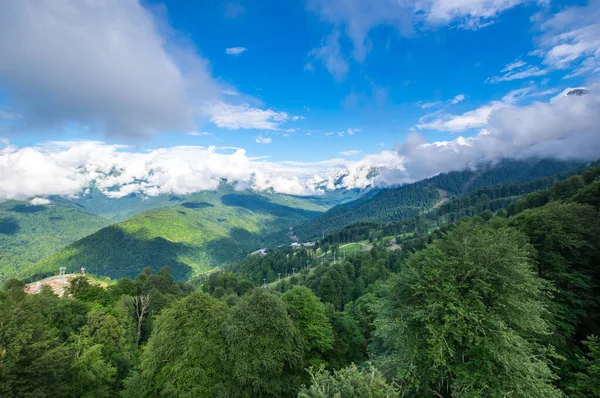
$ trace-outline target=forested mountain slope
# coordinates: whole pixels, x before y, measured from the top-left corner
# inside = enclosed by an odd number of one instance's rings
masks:
[[[24,271],[23,276],[53,273],[63,265],[71,271],[85,266],[89,272],[114,278],[137,275],[144,267],[149,266],[158,269],[163,266],[170,266],[175,279],[187,279],[199,273],[238,259],[257,249],[264,240],[267,231],[279,230],[319,215],[319,207],[310,200],[282,195],[261,194],[250,192],[221,191],[205,192],[189,196],[174,205],[141,213],[124,221],[105,228],[72,244]]]
[[[329,397],[488,397],[505,396],[547,398],[598,396],[600,355],[600,273],[597,266],[600,260],[600,167],[592,167],[582,173],[520,198],[494,215],[489,209],[474,217],[465,217],[414,239],[421,243],[391,251],[373,241],[373,249],[304,269],[278,283],[275,275],[314,259],[313,251],[287,248],[244,261],[239,273],[213,272],[196,293],[192,285],[175,281],[167,267],[154,274],[146,268],[134,280],[122,279],[103,288],[82,277],[74,280],[62,299],[47,289],[36,295],[25,295],[21,280],[8,280],[0,292],[0,342],[5,351],[0,369],[0,396],[181,396],[245,396],[318,398]],[[198,201],[163,210],[202,212],[220,207]],[[251,214],[269,206],[255,197]],[[276,212],[283,217],[293,210],[276,206]],[[266,288],[256,286],[269,277],[275,282]],[[235,208],[240,198],[222,200]]]
[[[95,190],[76,198],[53,196],[49,198],[49,204],[32,205],[27,201],[9,201],[0,203],[0,280],[17,275],[22,271],[70,244],[116,222],[124,220],[141,212],[154,209],[179,206],[188,202],[219,201],[223,195],[235,193],[234,189],[224,183],[218,191],[207,191],[184,196],[164,195],[153,197],[144,197],[133,194],[122,198],[110,198]],[[308,198],[297,198],[292,196],[265,192],[260,196],[275,204],[308,210],[316,214],[326,210],[335,204],[362,194],[361,192],[329,193],[322,197]],[[268,210],[277,211],[272,205]],[[294,222],[305,220],[294,218]],[[251,201],[246,205],[253,206]]]
[[[382,190],[371,196],[337,206],[318,217],[300,225],[296,229],[296,235],[303,240],[310,240],[320,236],[322,232],[329,233],[359,222],[393,222],[412,217],[442,204],[443,200],[472,192],[482,187],[513,182],[526,182],[568,171],[581,166],[581,163],[567,162],[552,160],[536,160],[532,159],[523,161],[505,160],[495,165],[483,165],[478,171],[468,170],[444,173],[434,177],[396,188]]]
[[[41,259],[53,253],[63,247],[110,224],[110,221],[90,213],[79,207],[67,201],[54,201],[47,205],[32,205],[27,202],[15,201],[8,201],[0,204],[0,280],[17,275],[21,270],[34,264]]]

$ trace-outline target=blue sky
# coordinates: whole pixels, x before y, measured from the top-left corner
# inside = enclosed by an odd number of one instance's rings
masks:
[[[217,137],[185,138],[169,136],[161,137],[164,144],[181,143],[221,144],[247,148],[259,155],[270,155],[278,159],[312,160],[324,159],[332,155],[332,150],[378,152],[382,146],[389,148],[404,140],[408,132],[429,109],[421,109],[416,102],[447,101],[462,93],[466,100],[445,109],[460,113],[500,98],[509,91],[535,84],[541,88],[583,85],[584,77],[560,81],[565,72],[561,71],[543,76],[493,84],[484,82],[519,57],[538,67],[543,59],[527,56],[535,47],[536,36],[531,21],[532,16],[544,9],[532,2],[517,6],[499,14],[491,25],[473,31],[445,25],[404,37],[394,27],[383,25],[373,27],[368,36],[373,46],[361,63],[352,58],[353,43],[341,33],[341,53],[350,67],[346,77],[339,82],[309,54],[331,33],[332,24],[321,21],[318,14],[307,10],[303,1],[282,2],[278,1],[196,4],[193,9],[185,2],[166,2],[171,24],[187,36],[210,62],[213,74],[239,91],[258,100],[266,107],[307,118],[283,125],[282,129],[298,129],[293,133],[253,131],[222,131],[209,122],[201,126],[202,130],[214,133]],[[450,134],[425,128],[423,135],[431,141],[451,138]],[[225,48],[242,47],[248,49],[238,56],[225,55]],[[273,139],[267,148],[254,141],[259,134]],[[352,136],[339,137],[338,133],[349,128],[362,130]],[[233,3],[240,11],[235,18],[227,17],[226,12]],[[547,10],[559,10],[567,4],[553,3]],[[304,70],[307,64],[314,66],[314,71]],[[334,136],[324,136],[325,132],[335,132]]]
[[[402,182],[447,170],[452,161],[430,168],[426,163],[436,163],[437,154],[427,152],[434,147],[460,157],[470,157],[458,166],[462,167],[470,161],[528,154],[570,158],[579,152],[558,153],[556,139],[562,134],[597,133],[582,125],[582,132],[569,130],[568,119],[581,110],[551,103],[552,99],[569,88],[595,85],[600,68],[600,7],[597,1],[447,0],[399,1],[395,0],[217,1],[165,1],[113,0],[83,4],[74,0],[36,3],[26,0],[2,5],[0,23],[0,117],[0,135],[15,151],[46,146],[49,141],[71,142],[94,141],[106,145],[125,144],[116,152],[141,153],[180,146],[227,147],[244,148],[246,156],[281,163],[323,164],[357,168],[383,164],[395,155],[391,168],[403,169]],[[564,128],[552,136],[509,124],[518,112],[535,126],[538,115],[566,113],[556,124]],[[490,133],[498,140],[495,144],[480,144]],[[489,150],[507,142],[503,153]],[[600,154],[587,151],[586,159]],[[589,110],[589,104],[576,105]]]

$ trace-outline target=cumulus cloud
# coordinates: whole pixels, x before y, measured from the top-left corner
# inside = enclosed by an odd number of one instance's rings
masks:
[[[541,28],[544,33],[540,47],[533,55],[543,56],[543,63],[554,69],[574,69],[567,77],[579,76],[589,73],[600,73],[600,1],[592,0],[588,6],[572,7],[558,13],[542,24]]]
[[[370,185],[386,186],[412,182],[447,171],[475,167],[482,162],[491,162],[505,158],[527,158],[531,157],[565,159],[594,160],[600,158],[600,85],[592,84],[583,95],[559,95],[550,101],[519,106],[517,100],[524,92],[512,92],[499,101],[505,105],[493,107],[487,114],[479,132],[472,136],[460,136],[452,140],[429,142],[417,132],[410,133],[405,141],[394,149],[368,155],[353,161],[341,158],[315,162],[269,161],[265,159],[249,157],[244,149],[188,146],[157,149],[146,153],[136,152],[121,145],[109,145],[95,141],[51,142],[34,147],[18,148],[2,139],[0,149],[0,200],[42,198],[52,195],[76,195],[93,185],[109,197],[122,197],[132,193],[151,196],[163,194],[187,194],[203,190],[215,190],[224,179],[239,189],[271,190],[282,193],[298,195],[314,195],[322,193],[322,189],[349,188],[364,188]]]
[[[265,110],[253,107],[248,104],[234,105],[221,102],[206,105],[204,111],[209,117],[210,121],[219,127],[236,130],[237,129],[252,129],[275,130],[283,123],[290,120],[290,116],[284,112],[280,112],[270,109]]]
[[[0,2],[0,83],[15,111],[22,115],[26,123],[35,126],[60,126],[69,123],[98,127],[110,134],[126,134],[130,136],[148,136],[157,131],[193,128],[198,104],[218,96],[218,86],[209,75],[207,64],[189,44],[183,42],[166,24],[157,22],[156,17],[136,0],[79,1],[75,0],[24,0]]]
[[[228,55],[235,55],[237,56],[248,50],[244,47],[232,47],[230,48],[226,48],[225,53]]]
[[[50,199],[37,197],[32,199],[28,202],[32,205],[47,205],[51,203],[53,203],[49,200]]]
[[[340,155],[345,156],[355,156],[361,153],[361,151],[359,150],[349,150],[347,151],[343,151],[339,152]]]
[[[419,180],[446,171],[475,167],[482,162],[494,161],[504,158],[526,158],[533,157],[565,159],[594,160],[600,158],[600,136],[597,131],[600,120],[600,88],[596,84],[587,94],[580,96],[559,96],[552,102],[535,102],[526,106],[503,106],[491,110],[483,129],[477,135],[470,137],[460,136],[453,140],[428,143],[419,133],[411,133],[405,143],[398,146],[397,153],[401,160],[401,167],[384,170],[380,177],[379,184],[395,184]]]

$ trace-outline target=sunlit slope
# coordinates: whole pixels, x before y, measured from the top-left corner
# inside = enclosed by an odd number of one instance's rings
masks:
[[[188,198],[180,204],[141,213],[126,220],[103,229],[70,245],[25,271],[23,276],[51,273],[64,265],[70,272],[84,266],[92,273],[113,278],[134,277],[147,265],[156,269],[165,266],[170,266],[175,278],[183,280],[213,268],[241,258],[261,245],[267,231],[280,230],[319,215],[319,206],[307,199],[266,194],[229,192],[218,195],[198,194]]]
[[[60,202],[53,202],[47,205],[31,205],[27,202],[8,201],[0,204],[0,280],[16,275],[24,269],[31,266],[43,258],[52,254],[61,248],[110,224],[110,221],[88,212],[70,203]]]

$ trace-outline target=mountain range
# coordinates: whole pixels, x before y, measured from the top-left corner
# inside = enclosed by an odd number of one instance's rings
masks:
[[[119,199],[113,199],[93,190],[77,198],[49,197],[46,205],[12,201],[0,204],[0,280],[15,275],[32,278],[54,274],[62,265],[72,272],[84,266],[92,273],[113,278],[134,277],[146,266],[157,269],[163,266],[171,267],[174,277],[179,280],[193,279],[210,270],[237,261],[258,248],[290,243],[289,228],[293,226],[295,234],[301,241],[308,241],[359,222],[373,222],[392,223],[428,212],[450,199],[460,197],[483,187],[514,182],[525,182],[575,170],[583,164],[575,162],[537,159],[505,160],[498,163],[481,165],[476,169],[450,172],[410,184],[391,188],[339,189],[323,189],[323,195],[312,197],[298,197],[267,192],[237,191],[225,183],[217,191],[205,191],[185,196],[167,195],[144,197],[133,194]],[[347,177],[348,173],[340,173],[338,183]],[[377,169],[369,170],[371,177],[377,176]]]

